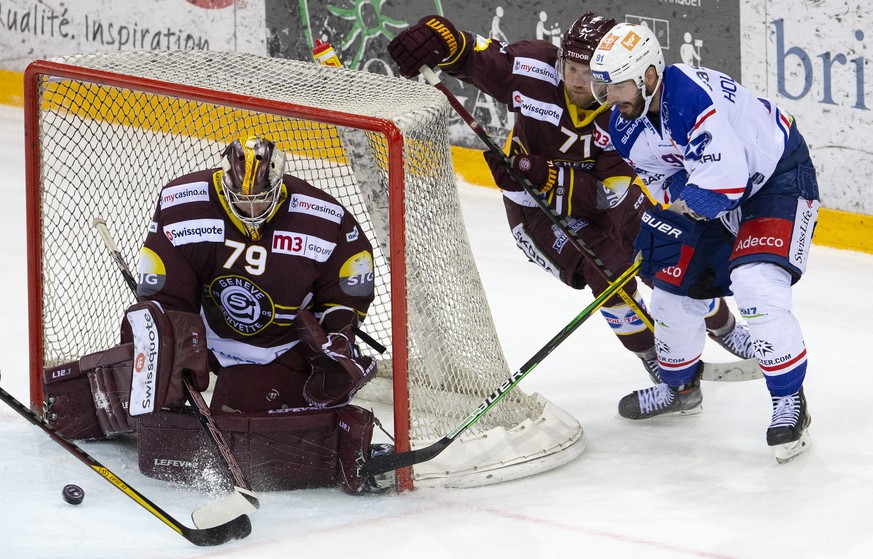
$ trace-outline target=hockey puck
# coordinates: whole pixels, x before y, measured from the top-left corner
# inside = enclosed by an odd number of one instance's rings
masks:
[[[66,502],[73,505],[79,505],[84,500],[84,492],[82,488],[73,484],[69,484],[63,487],[62,496]]]

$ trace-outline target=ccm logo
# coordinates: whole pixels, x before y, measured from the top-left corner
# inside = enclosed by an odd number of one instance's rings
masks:
[[[682,231],[661,220],[654,217],[647,213],[644,213],[642,217],[643,221],[650,227],[677,239],[682,235]]]

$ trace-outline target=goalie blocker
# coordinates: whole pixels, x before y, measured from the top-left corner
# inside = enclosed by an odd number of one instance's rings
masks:
[[[104,439],[137,431],[140,470],[145,476],[185,483],[200,483],[215,457],[192,409],[184,407],[183,370],[191,371],[195,389],[203,392],[209,385],[209,364],[204,325],[198,314],[163,310],[156,301],[133,304],[126,312],[122,325],[122,344],[43,371],[44,419],[68,439]],[[249,414],[215,415],[217,425],[227,437],[233,453],[254,489],[292,489],[331,486],[341,483],[347,493],[358,494],[369,488],[357,470],[368,455],[374,423],[372,412],[347,404],[357,390],[375,375],[375,365],[369,358],[353,357],[348,334],[326,334],[305,310],[303,322],[297,325],[302,339],[312,345],[311,370],[305,393],[312,406],[326,409],[281,409]]]

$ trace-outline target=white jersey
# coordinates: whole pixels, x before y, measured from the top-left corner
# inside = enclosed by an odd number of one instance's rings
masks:
[[[792,118],[768,100],[759,98],[725,74],[706,68],[694,68],[681,63],[665,67],[661,87],[660,110],[660,130],[646,117],[626,122],[615,109],[610,122],[610,136],[617,150],[635,169],[656,201],[668,204],[680,198],[695,212],[710,219],[721,216],[758,191],[773,173],[785,150]],[[671,177],[683,170],[687,173],[687,186],[679,179],[674,185]]]

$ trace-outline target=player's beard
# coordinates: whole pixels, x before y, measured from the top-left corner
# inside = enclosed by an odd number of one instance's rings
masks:
[[[574,86],[570,86],[565,83],[564,89],[568,100],[576,106],[582,109],[590,109],[595,103],[595,99],[591,91],[590,86],[584,86],[580,87]]]
[[[620,113],[623,119],[629,121],[635,120],[641,117],[645,108],[645,100],[642,95],[642,93],[638,90],[634,98],[627,102],[617,104]]]

